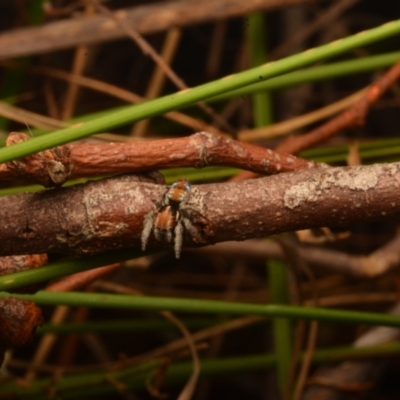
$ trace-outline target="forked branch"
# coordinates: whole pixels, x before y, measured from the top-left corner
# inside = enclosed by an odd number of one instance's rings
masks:
[[[296,157],[289,154],[279,153],[257,146],[244,143],[226,138],[214,136],[206,132],[200,132],[188,137],[140,142],[120,143],[78,143],[61,146],[38,153],[24,158],[0,165],[0,180],[14,179],[18,177],[27,182],[39,183],[47,187],[61,185],[69,179],[99,175],[145,172],[165,168],[184,167],[227,166],[244,169],[267,175],[307,168],[313,168],[325,165]],[[12,132],[7,139],[7,145],[29,140],[29,136],[22,133]]]

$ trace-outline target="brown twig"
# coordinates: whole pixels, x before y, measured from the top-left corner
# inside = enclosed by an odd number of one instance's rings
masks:
[[[238,135],[239,140],[247,142],[266,140],[280,136],[285,136],[293,133],[310,125],[315,124],[334,116],[350,107],[366,95],[367,88],[366,88],[354,93],[347,97],[314,111],[268,126],[240,131]]]
[[[200,362],[193,335],[188,330],[181,320],[175,316],[176,315],[169,311],[160,311],[159,314],[178,328],[182,335],[184,341],[190,352],[193,364],[193,370],[186,384],[177,399],[178,400],[189,400],[192,398],[200,373]],[[99,282],[97,286],[104,289],[121,294],[136,295],[140,294],[133,290],[127,286],[114,283]]]
[[[307,149],[320,143],[341,132],[346,129],[357,127],[363,125],[368,111],[371,107],[400,77],[400,62],[395,65],[385,74],[373,84],[369,88],[364,96],[351,107],[328,122],[306,134],[302,135],[289,137],[278,145],[274,150],[280,153],[285,153],[296,154],[303,150]],[[256,178],[259,174],[254,171],[244,171],[232,180],[237,181]]]
[[[31,126],[46,129],[59,129],[64,128],[68,126],[68,124],[58,120],[23,109],[19,107],[13,106],[4,102],[0,101],[0,115],[14,121],[17,121],[23,124],[26,123]],[[51,106],[54,110],[53,101],[55,99],[51,99],[53,104]]]
[[[364,276],[369,277],[375,277],[387,272],[390,270],[400,266],[400,235],[397,236],[380,248],[376,250],[366,257],[362,257],[360,260],[360,270]]]
[[[317,321],[312,321],[309,325],[309,330],[307,336],[306,349],[305,347],[304,356],[300,368],[300,369],[295,386],[293,395],[292,400],[299,400],[304,389],[305,383],[311,367],[312,361],[315,351],[317,341],[317,337],[319,325]]]
[[[175,26],[180,27],[235,17],[262,10],[266,11],[297,4],[311,3],[319,0],[270,0],[266,1],[254,0],[219,0],[218,2],[206,0],[190,1],[182,0],[178,1],[161,2],[119,10],[114,13],[128,19],[140,34],[144,35],[163,31]],[[86,18],[76,18],[49,23],[38,27],[15,29],[0,35],[0,59],[7,59],[59,50],[76,46],[84,43],[89,44],[99,43],[119,39],[125,35],[114,21],[110,21],[108,17],[99,15]]]
[[[179,77],[165,61],[156,51],[139,33],[132,25],[131,21],[127,20],[124,15],[119,15],[121,14],[111,12],[108,8],[98,3],[97,0],[94,1],[96,8],[113,20],[114,20],[119,27],[138,45],[142,52],[152,58],[153,60],[164,73],[175,85],[177,87],[182,90],[188,89],[187,85],[183,79]],[[223,118],[210,106],[204,102],[201,101],[196,103],[200,108],[213,118],[216,123],[229,132],[233,133],[235,132],[232,126]]]
[[[115,271],[121,267],[122,263],[116,263],[108,266],[96,268],[91,270],[80,272],[63,278],[47,286],[46,289],[48,291],[70,291],[77,290],[81,288],[86,287],[94,281],[107,275]]]
[[[61,339],[56,362],[57,366],[52,372],[52,377],[53,381],[59,381],[63,376],[65,372],[65,369],[72,365],[74,360],[79,353],[79,345],[82,339],[82,335],[71,333]],[[69,319],[72,323],[81,323],[87,321],[90,313],[90,308],[86,307],[78,307],[72,314]],[[104,359],[98,357],[99,360],[104,361]],[[88,334],[84,336],[87,340]],[[43,364],[45,360],[40,363]]]
[[[323,226],[348,226],[356,222],[398,217],[400,213],[400,204],[398,200],[398,187],[400,183],[400,163],[379,165],[333,168],[308,169],[244,182],[193,186],[189,206],[197,211],[191,221],[199,232],[197,239],[186,237],[185,244],[205,245],[228,240],[241,240],[266,236],[277,233]],[[143,219],[154,207],[154,202],[159,201],[168,189],[163,185],[141,182],[138,177],[126,175],[67,188],[35,193],[30,193],[0,198],[0,229],[1,255],[43,252],[94,253],[111,249],[138,246],[143,226]]]
[[[76,290],[86,286],[95,280],[114,271],[122,265],[120,263],[111,265],[90,270],[74,274],[61,279],[60,280],[49,285],[45,290],[52,291],[65,291]],[[56,343],[57,335],[49,333],[42,338],[32,359],[29,367],[25,375],[26,381],[31,381],[36,375],[40,366],[46,359]],[[57,324],[62,323],[67,317],[71,308],[64,306],[58,306],[54,311],[51,320],[52,323]]]
[[[310,22],[302,29],[271,52],[270,60],[274,60],[282,57],[288,54],[298,45],[305,42],[309,37],[317,31],[328,26],[344,12],[358,2],[360,0],[342,0],[334,2],[329,8],[323,10],[314,21]]]
[[[46,186],[60,185],[69,179],[98,175],[142,172],[166,168],[195,166],[199,168],[211,165],[228,166],[251,170],[259,173],[268,174],[292,171],[305,168],[311,168],[324,165],[285,154],[280,154],[268,149],[220,137],[216,137],[206,132],[200,132],[189,137],[163,140],[129,143],[82,143],[65,145],[30,156],[23,159],[0,165],[0,180],[13,179],[17,176],[28,182],[36,182]],[[31,139],[27,135],[20,133],[11,133],[7,141],[8,145]]]
[[[160,56],[167,65],[171,65],[173,61],[181,40],[182,34],[182,30],[178,28],[172,28],[167,31]],[[155,66],[154,70],[147,86],[146,92],[144,97],[147,99],[153,99],[160,96],[165,85],[166,76],[160,66]],[[147,130],[151,119],[146,119],[136,122],[130,132],[132,136],[142,137],[147,135]]]
[[[338,368],[334,369],[335,375],[331,377],[318,376],[311,378],[307,381],[308,385],[318,386],[322,387],[321,392],[324,391],[337,393],[344,392],[356,393],[365,392],[372,389],[373,385],[373,381],[361,382],[357,381],[360,379],[368,379],[368,375],[371,375],[371,369],[375,368],[379,369],[377,364],[369,362],[367,363],[350,363],[346,365],[342,364],[341,366],[342,370]],[[331,400],[331,395],[323,395],[318,391],[319,395],[314,397],[322,400]],[[338,394],[334,397],[339,400],[342,398],[342,394]],[[359,376],[359,374],[366,375],[367,377]],[[365,369],[368,363],[369,368]]]
[[[30,361],[29,366],[26,371],[24,378],[26,382],[32,381],[37,375],[38,370],[45,361],[53,348],[57,340],[57,335],[53,333],[48,333],[42,337],[37,347],[36,347],[34,355],[31,357]],[[70,311],[70,307],[61,305],[58,305],[54,310],[50,319],[50,323],[55,324],[59,324],[65,321]]]
[[[371,304],[386,303],[391,303],[399,301],[400,297],[398,293],[394,292],[386,292],[384,293],[380,292],[374,293],[376,292],[367,291],[369,292],[353,294],[355,293],[327,296],[325,296],[320,299],[319,306],[322,307],[345,307],[351,305]],[[306,306],[314,306],[313,300],[307,300],[303,303],[305,307]]]
[[[28,70],[30,73],[44,75],[52,78],[59,79],[94,90],[125,101],[136,104],[145,101],[145,98],[125,89],[119,87],[108,83],[84,76],[71,73],[57,69],[44,66],[29,66]],[[15,106],[0,102],[0,115],[22,123],[27,123],[31,126],[47,129],[60,129],[69,126],[68,123],[34,113]],[[204,130],[220,136],[228,136],[228,135],[207,123],[201,120],[178,111],[171,111],[162,115],[164,117],[182,125],[189,127],[195,131],[200,131]],[[8,68],[12,68],[25,69],[19,64],[11,62],[2,62],[1,64]],[[54,98],[48,105],[54,107]],[[130,140],[125,135],[125,141]],[[59,114],[56,112],[50,114],[57,115]]]
[[[223,50],[226,38],[227,30],[227,21],[221,20],[223,21],[217,21],[213,28],[213,32],[211,38],[211,43],[214,45],[209,46],[208,53],[205,65],[206,75],[209,77],[216,77],[221,64],[223,54]]]
[[[304,135],[294,137],[290,137],[276,147],[276,151],[296,154],[301,151],[307,149],[328,139],[332,136],[337,134],[347,129],[358,127],[363,125],[367,114],[372,105],[400,78],[400,62],[398,62],[373,84],[369,88],[364,96],[350,108],[325,124]]]
[[[80,89],[80,87],[75,82],[70,82],[67,89],[64,100],[61,118],[63,120],[70,119],[74,114],[75,109]],[[78,45],[75,51],[72,69],[72,73],[77,75],[81,75],[83,74],[88,62],[87,53],[91,50],[85,45]],[[84,13],[85,17],[89,17],[94,14],[95,9],[93,5],[87,2],[85,5]]]
[[[302,259],[311,265],[350,276],[361,278],[372,278],[377,277],[391,270],[400,266],[400,236],[396,236],[394,239],[367,256],[350,255],[344,252],[325,248],[297,245],[296,251]],[[235,260],[239,258],[243,259],[247,258],[261,260],[266,258],[285,259],[285,256],[278,244],[272,241],[265,242],[265,241],[254,240],[244,243],[230,242],[222,243],[202,249],[201,252],[212,255],[216,253]]]

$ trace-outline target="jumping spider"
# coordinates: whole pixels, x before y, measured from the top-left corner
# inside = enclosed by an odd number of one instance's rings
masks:
[[[184,179],[173,184],[163,196],[160,203],[155,203],[156,208],[145,216],[143,225],[143,229],[141,237],[142,249],[144,251],[147,245],[148,239],[153,230],[155,238],[159,241],[165,240],[170,243],[173,239],[176,259],[179,259],[182,247],[184,230],[190,233],[193,238],[201,239],[198,231],[191,221],[192,213],[199,213],[195,209],[188,204],[191,196],[191,188],[189,182]]]

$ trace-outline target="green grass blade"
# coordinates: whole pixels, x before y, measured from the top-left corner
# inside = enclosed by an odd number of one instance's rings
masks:
[[[273,326],[274,350],[277,360],[277,366],[279,385],[282,394],[284,393],[287,385],[290,372],[292,355],[292,322],[287,318],[275,318],[272,322]],[[288,275],[285,263],[281,261],[273,260],[268,260],[267,265],[268,278],[271,301],[274,304],[284,305],[289,303],[288,292]]]
[[[249,30],[248,34],[249,38],[250,58],[251,66],[255,67],[261,65],[267,61],[267,48],[266,37],[267,33],[265,17],[262,13],[252,14],[248,19],[249,23]],[[273,120],[273,112],[272,101],[270,93],[266,91],[258,92],[253,93],[252,100],[253,105],[252,109],[253,114],[254,126],[259,127],[270,125]]]
[[[0,163],[23,157],[27,155],[86,137],[98,132],[157,115],[200,101],[219,94],[274,77],[348,51],[363,46],[379,41],[400,33],[400,20],[396,20],[373,29],[368,30],[317,48],[311,49],[299,54],[236,74],[224,78],[217,81],[204,84],[200,86],[137,105],[127,106],[106,117],[102,117],[82,124],[64,129],[21,143],[5,148],[0,148]]]
[[[98,255],[90,256],[78,259],[70,259],[58,261],[41,267],[11,274],[5,275],[0,277],[0,291],[6,291],[23,286],[46,281],[86,270],[124,261],[135,258],[141,257],[149,253],[136,249],[130,249],[126,250],[115,250],[104,253]]]
[[[283,317],[293,319],[302,319],[357,324],[379,325],[400,327],[400,317],[394,315],[344,310],[271,304],[267,305],[193,299],[180,299],[161,297],[135,296],[100,293],[63,292],[65,293],[40,291],[35,294],[11,294],[4,292],[0,292],[0,298],[11,296],[28,300],[41,305],[55,305],[84,306],[100,308],[119,308],[123,309],[157,311],[168,310],[175,312],[204,313],[234,315],[258,315],[266,317]]]
[[[364,72],[370,72],[381,68],[385,68],[394,64],[400,60],[400,52],[394,52],[385,54],[364,57],[358,59],[338,62],[307,68],[306,69],[292,72],[261,82],[254,84],[210,98],[207,102],[221,101],[229,98],[247,95],[260,91],[274,91],[309,83],[330,80],[336,78],[357,74],[358,75]]]
[[[46,399],[46,388],[52,386],[63,399],[71,398],[89,398],[89,396],[103,395],[107,393],[114,394],[116,389],[106,381],[110,372],[101,372],[97,373],[65,376],[59,382],[52,382],[48,379],[40,379],[33,381],[28,388],[11,382],[3,382],[0,386],[0,399],[9,394],[12,399],[18,395],[25,399]],[[218,359],[202,360],[201,378],[239,374],[273,367],[277,364],[274,354],[257,354],[238,357],[227,357]],[[337,347],[317,350],[313,357],[313,363],[318,364],[338,361],[344,359],[361,359],[369,357],[395,355],[400,353],[400,342],[363,348],[343,347]],[[160,364],[154,363],[148,363],[142,366],[127,368],[116,372],[112,375],[114,379],[121,381],[132,389],[144,389],[146,375]],[[189,362],[173,363],[167,370],[167,385],[184,383],[190,374],[193,365]],[[78,389],[80,393],[80,397],[78,397]]]

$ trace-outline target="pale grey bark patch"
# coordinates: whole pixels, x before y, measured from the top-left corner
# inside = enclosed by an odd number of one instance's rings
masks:
[[[285,191],[284,198],[284,206],[293,209],[299,206],[304,202],[315,202],[328,190],[333,186],[339,187],[345,189],[360,191],[366,191],[376,186],[379,182],[380,175],[388,173],[392,175],[399,171],[399,164],[393,164],[389,165],[381,164],[376,164],[369,166],[364,166],[352,167],[348,169],[338,168],[332,168],[315,175],[308,180],[292,186]]]

